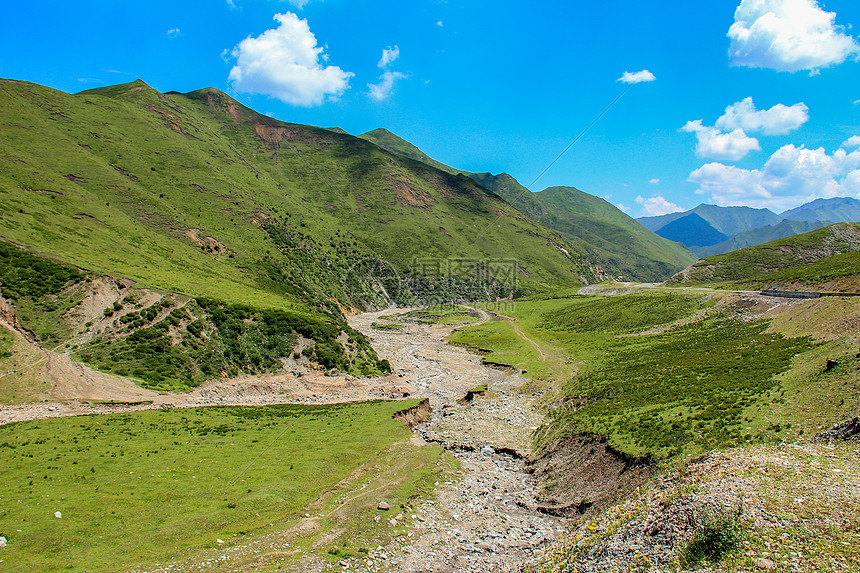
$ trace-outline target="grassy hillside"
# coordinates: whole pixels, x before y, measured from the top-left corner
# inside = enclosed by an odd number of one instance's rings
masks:
[[[598,264],[612,277],[621,275],[632,280],[661,280],[694,261],[696,257],[682,246],[654,235],[606,201],[569,187],[550,188],[538,193],[532,193],[508,174],[464,173],[483,187],[491,191],[534,220],[557,231],[580,252],[588,253],[588,258]],[[378,129],[359,136],[391,152],[428,164],[450,173],[462,173],[429,157],[414,145],[383,129]]]
[[[657,281],[662,279],[695,260],[695,256],[681,245],[656,235],[604,200],[570,187],[553,187],[533,194],[505,174],[497,176],[486,174],[472,174],[474,179],[496,193],[535,220],[560,232],[572,242],[588,252],[612,276],[622,275],[627,280]]]
[[[783,333],[773,331],[767,320],[738,320],[738,306],[715,306],[715,301],[699,295],[651,292],[621,296],[550,298],[518,301],[510,316],[517,322],[501,319],[459,330],[451,338],[455,342],[484,349],[486,361],[513,366],[528,373],[533,388],[547,390],[551,422],[536,435],[540,447],[547,448],[564,437],[582,434],[606,437],[613,448],[629,456],[668,460],[684,455],[695,455],[719,447],[773,439],[818,424],[822,410],[816,407],[805,412],[804,424],[791,431],[787,425],[800,420],[772,416],[774,396],[783,397],[780,376],[804,364],[816,350],[811,329]],[[847,388],[839,394],[859,404],[855,390]],[[839,356],[848,351],[847,345],[835,344]],[[805,399],[806,390],[799,390],[796,404]],[[792,379],[791,390],[805,385]],[[790,410],[792,402],[786,398],[785,409]]]
[[[245,108],[218,90],[207,89],[187,94],[160,94],[140,81],[71,95],[28,83],[5,81],[0,86],[3,109],[0,132],[5,152],[0,161],[0,225],[5,238],[60,257],[79,266],[134,279],[147,285],[229,300],[279,306],[289,302],[322,306],[333,300],[344,307],[365,305],[373,293],[352,297],[357,288],[344,279],[358,273],[421,277],[412,261],[417,257],[456,257],[477,262],[456,279],[472,283],[481,261],[517,258],[519,271],[509,276],[492,277],[512,290],[515,281],[527,289],[575,281],[586,272],[558,247],[566,243],[559,235],[525,217],[466,178],[455,176],[384,151],[362,139],[322,129],[278,122]],[[385,270],[368,269],[377,259]],[[374,280],[363,280],[369,291]]]
[[[414,145],[387,130],[382,127],[360,135],[358,137],[367,140],[384,149],[389,151],[432,166],[440,170],[456,175],[459,171],[433,159]]]
[[[860,247],[860,223],[840,223],[819,230],[778,240],[726,254],[709,257],[698,262],[669,280],[667,284],[729,284],[753,288],[774,287],[792,290],[832,290],[840,292],[856,292],[860,287],[860,268],[857,264]]]
[[[71,95],[26,82],[2,80],[0,88],[0,239],[28,248],[28,253],[4,243],[0,290],[37,343],[71,353],[98,369],[136,378],[138,382],[160,390],[185,388],[215,374],[277,370],[295,348],[319,365],[360,374],[377,372],[375,354],[363,339],[347,327],[342,313],[354,309],[440,300],[485,300],[596,280],[601,276],[592,263],[556,232],[534,222],[471,180],[386,151],[367,141],[334,131],[274,121],[241,105],[217,90],[161,94],[140,81]],[[71,308],[94,295],[91,284],[104,274],[134,285],[137,295],[115,295],[101,315],[79,325],[65,320]],[[16,294],[16,280],[32,287],[62,270],[79,274],[43,283],[48,291]],[[296,345],[300,336],[316,340],[314,348]],[[62,262],[59,267],[43,266],[45,256]],[[276,340],[281,328],[288,339]]]
[[[727,253],[748,247],[758,245],[788,237],[810,232],[834,223],[818,221],[812,222],[790,220],[786,219],[777,224],[742,232],[723,242],[696,250],[700,257],[705,257]]]

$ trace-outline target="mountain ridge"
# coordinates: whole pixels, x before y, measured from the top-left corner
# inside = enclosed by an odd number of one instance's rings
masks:
[[[559,232],[581,250],[590,253],[611,276],[626,276],[636,280],[654,281],[667,277],[693,261],[695,257],[680,245],[649,233],[628,216],[604,200],[587,194],[573,187],[555,187],[532,193],[509,174],[473,173],[462,172],[438,163],[412,144],[384,129],[378,129],[361,136],[393,152],[433,165],[440,165],[450,173],[463,173],[531,218]]]

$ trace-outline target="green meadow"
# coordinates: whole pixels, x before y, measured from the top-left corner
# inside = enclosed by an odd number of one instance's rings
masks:
[[[310,511],[320,518],[321,531],[340,529],[348,534],[313,549],[331,560],[338,555],[360,554],[371,543],[385,540],[387,526],[372,523],[378,499],[386,499],[394,509],[407,505],[411,497],[430,489],[440,470],[441,448],[411,446],[409,428],[391,416],[417,401],[312,406],[222,407],[150,411],[23,422],[0,427],[0,534],[8,539],[0,569],[7,571],[120,571],[246,542],[271,531],[285,530]],[[353,480],[383,479],[373,496],[337,505],[323,495],[333,490],[343,492]],[[312,547],[313,538],[302,538],[291,543]]]
[[[659,460],[671,460],[725,446],[782,439],[802,433],[808,425],[802,414],[774,415],[778,411],[790,411],[810,394],[801,391],[819,372],[818,349],[824,343],[809,328],[782,334],[768,321],[736,316],[703,295],[651,292],[621,296],[583,296],[521,300],[511,306],[509,316],[456,331],[450,341],[483,351],[485,361],[515,367],[531,379],[525,389],[544,391],[551,422],[535,436],[541,448],[562,437],[582,433],[606,436],[613,447],[631,456],[646,456]],[[842,394],[853,400],[855,392],[846,388]],[[853,362],[842,367],[842,372],[853,371]]]

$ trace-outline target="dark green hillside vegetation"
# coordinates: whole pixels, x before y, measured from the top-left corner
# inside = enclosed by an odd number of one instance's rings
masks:
[[[22,422],[0,427],[0,534],[9,541],[2,554],[2,569],[8,572],[55,571],[127,571],[197,556],[214,546],[223,549],[263,539],[271,530],[286,531],[311,510],[322,531],[334,533],[318,545],[313,534],[288,540],[292,549],[325,555],[335,544],[342,555],[358,554],[361,548],[387,542],[395,532],[386,525],[375,526],[376,499],[343,501],[335,496],[365,481],[397,508],[439,480],[441,448],[409,446],[410,430],[391,416],[416,401],[313,406],[221,407],[151,411]]]
[[[0,158],[0,222],[5,238],[54,255],[70,263],[102,273],[132,278],[139,284],[234,302],[323,314],[395,301],[380,283],[395,274],[402,302],[419,300],[435,287],[424,283],[452,278],[429,274],[416,258],[463,259],[474,262],[470,276],[457,276],[449,297],[469,299],[482,289],[484,298],[493,298],[492,287],[509,293],[519,287],[527,291],[597,279],[591,262],[555,232],[532,221],[463,175],[454,175],[383,150],[368,141],[330,130],[279,122],[250,110],[217,90],[161,94],[140,81],[71,95],[24,82],[0,82],[0,138],[5,152]],[[517,259],[518,272],[487,276],[479,265],[493,259]],[[385,274],[357,278],[348,272],[358,260],[378,260]]]
[[[0,242],[0,294],[12,301],[21,326],[42,345],[51,347],[70,346],[82,331],[87,332],[96,321],[103,327],[92,331],[92,337],[75,348],[76,357],[99,370],[133,378],[142,386],[161,391],[186,390],[211,377],[274,372],[283,368],[282,360],[292,356],[300,335],[309,341],[302,351],[306,358],[322,367],[362,375],[378,374],[389,369],[378,358],[368,339],[334,314],[326,318],[280,310],[231,304],[211,299],[190,299],[177,295],[162,297],[158,303],[143,305],[141,290],[130,289],[98,318],[82,326],[75,317],[78,306],[92,292],[91,277],[79,270],[30,253],[13,245]]]
[[[858,287],[857,277],[860,271],[852,262],[857,261],[856,252],[860,250],[860,223],[840,223],[822,229],[725,254],[705,258],[669,280],[666,284],[729,284],[748,288],[781,287],[790,290],[814,290],[823,289],[854,293]]]

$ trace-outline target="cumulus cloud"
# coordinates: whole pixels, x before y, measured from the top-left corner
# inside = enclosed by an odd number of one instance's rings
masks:
[[[338,97],[349,87],[349,80],[354,74],[335,66],[323,66],[326,57],[310,29],[306,20],[299,19],[294,13],[275,14],[274,19],[279,23],[277,28],[267,30],[258,37],[248,37],[232,50],[231,55],[237,60],[228,77],[234,89],[241,92],[265,94],[289,104],[308,107],[322,104],[327,97]]]
[[[735,12],[735,20],[727,34],[731,41],[729,51],[731,65],[792,72],[803,70],[815,71],[820,68],[835,65],[860,54],[860,47],[853,37],[845,34],[842,27],[834,24],[836,14],[823,11],[816,0],[742,0]]]
[[[695,133],[697,139],[696,154],[701,157],[734,161],[742,159],[751,151],[759,151],[760,147],[758,140],[747,135],[743,129],[738,128],[726,133],[716,128],[703,125],[702,120],[689,121],[680,129],[685,132]]]
[[[860,148],[850,153],[841,148],[829,155],[824,148],[810,149],[789,144],[776,151],[761,169],[744,169],[719,163],[709,163],[690,173],[689,180],[699,186],[698,192],[708,195],[711,202],[720,205],[745,205],[762,208],[769,208],[779,211],[819,198],[842,196],[860,196]]]
[[[808,108],[803,102],[789,106],[779,103],[766,110],[757,110],[753,101],[752,97],[748,97],[727,107],[723,116],[717,119],[715,126],[723,131],[742,129],[748,132],[760,132],[766,135],[783,135],[791,132],[807,122],[809,118]]]
[[[635,202],[641,205],[641,216],[657,216],[684,210],[677,205],[667,200],[661,196],[647,198],[640,196],[635,197]]]
[[[635,72],[629,72],[625,71],[623,75],[616,80],[626,84],[634,84],[653,81],[657,79],[648,69]]]
[[[399,47],[395,45],[393,48],[389,47],[390,48],[383,49],[381,58],[377,64],[379,68],[386,68],[392,63],[399,57],[400,53]]]
[[[841,147],[848,149],[854,147],[860,147],[860,136],[856,135],[850,138],[842,143]]]
[[[396,81],[407,77],[405,74],[394,71],[385,71],[380,77],[379,83],[375,84],[367,84],[369,89],[369,94],[371,98],[377,101],[381,101],[388,98],[393,91],[393,88]]]

